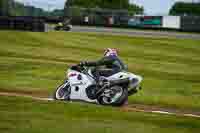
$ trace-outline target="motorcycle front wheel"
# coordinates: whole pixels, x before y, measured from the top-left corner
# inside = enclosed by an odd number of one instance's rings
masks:
[[[71,89],[70,85],[68,81],[65,81],[64,83],[57,88],[53,95],[53,98],[56,100],[62,100],[66,101],[70,100]]]

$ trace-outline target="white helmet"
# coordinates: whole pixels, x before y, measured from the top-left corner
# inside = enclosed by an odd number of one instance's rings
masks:
[[[104,55],[105,56],[118,56],[117,51],[117,49],[107,48],[106,50],[105,48]]]

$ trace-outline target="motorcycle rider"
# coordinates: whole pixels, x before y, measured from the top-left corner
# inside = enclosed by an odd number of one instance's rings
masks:
[[[59,22],[58,25],[59,27],[63,27],[63,23],[61,22]]]
[[[80,63],[80,66],[87,66],[91,67],[93,66],[95,67],[92,73],[93,73],[93,75],[96,79],[96,81],[98,81],[100,76],[106,76],[104,77],[110,76],[121,71],[122,70],[126,69],[126,67],[123,62],[119,59],[117,50],[116,49],[108,48],[106,49],[105,49],[104,53],[104,57],[97,61],[84,61]]]

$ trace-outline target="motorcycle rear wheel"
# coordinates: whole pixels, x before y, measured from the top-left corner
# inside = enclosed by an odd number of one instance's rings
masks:
[[[116,89],[117,89],[121,91],[120,93],[119,91],[120,97],[118,94],[118,98],[115,100],[112,99],[112,97],[110,97],[110,102],[109,100],[109,96],[107,96],[103,95],[98,97],[97,100],[99,103],[99,104],[104,105],[119,106],[125,105],[124,104],[128,99],[128,89],[126,88],[124,88],[120,86],[115,86],[111,88]]]

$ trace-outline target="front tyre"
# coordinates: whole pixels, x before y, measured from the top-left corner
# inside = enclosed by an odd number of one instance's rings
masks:
[[[128,89],[126,88],[124,88],[120,86],[114,86],[110,88],[105,90],[103,94],[96,99],[98,100],[99,104],[104,105],[119,106],[125,105],[124,104],[128,99]]]
[[[70,100],[71,89],[70,85],[68,81],[66,81],[66,82],[59,86],[56,90],[53,95],[53,98],[56,100],[62,100],[66,101]]]

